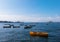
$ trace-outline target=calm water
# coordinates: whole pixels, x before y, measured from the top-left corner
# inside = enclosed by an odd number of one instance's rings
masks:
[[[20,25],[20,23],[0,23],[0,42],[60,42],[60,23],[50,23],[47,25],[46,26],[47,23],[38,23],[34,24],[37,26],[30,28],[32,29],[24,29],[24,26],[22,26],[19,28],[3,28],[4,24],[9,24]],[[43,32],[48,32],[48,38],[40,37],[31,37],[29,34],[30,31]],[[31,23],[24,23],[24,25],[29,24]]]

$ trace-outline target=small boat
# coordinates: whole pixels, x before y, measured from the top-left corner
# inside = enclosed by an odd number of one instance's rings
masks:
[[[30,25],[25,25],[25,27],[23,28],[28,29],[33,27]]]
[[[6,24],[2,27],[5,28],[11,28],[11,25],[10,24]]]
[[[3,28],[12,28],[9,26],[3,26]]]
[[[37,36],[44,37],[48,37],[48,33],[46,32],[30,32],[30,35],[33,36]]]
[[[48,21],[46,25],[48,25],[54,22],[50,21],[49,22]]]

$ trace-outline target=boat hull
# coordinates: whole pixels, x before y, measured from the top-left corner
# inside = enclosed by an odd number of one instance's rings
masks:
[[[30,32],[30,35],[33,36],[37,36],[44,37],[48,37],[48,33],[46,32]]]

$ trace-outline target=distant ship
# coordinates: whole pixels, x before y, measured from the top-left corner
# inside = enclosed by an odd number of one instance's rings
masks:
[[[53,23],[53,21],[49,21],[49,23],[48,21],[46,25]]]

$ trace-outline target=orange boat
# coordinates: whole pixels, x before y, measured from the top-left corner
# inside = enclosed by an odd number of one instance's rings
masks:
[[[48,37],[48,33],[46,32],[30,32],[30,35],[33,36],[39,36],[44,37]]]

